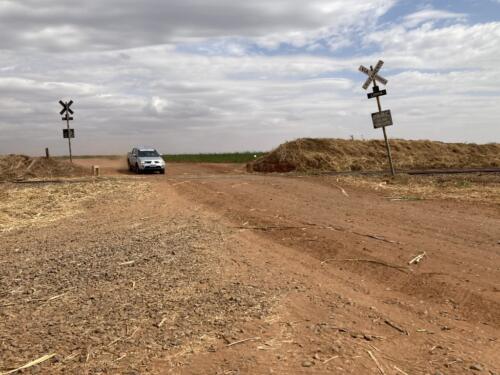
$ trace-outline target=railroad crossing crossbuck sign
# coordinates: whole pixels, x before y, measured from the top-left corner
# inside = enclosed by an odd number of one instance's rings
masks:
[[[359,68],[360,71],[365,74],[368,75],[368,79],[364,82],[363,89],[367,90],[371,83],[377,81],[383,84],[383,85],[387,85],[387,80],[379,75],[378,74],[384,63],[384,62],[380,60],[375,67],[375,69],[374,70],[372,66],[368,69],[362,65]]]
[[[68,102],[64,102],[60,99],[59,104],[64,108],[60,111],[60,115],[65,115],[62,118],[63,121],[66,121],[67,125],[67,129],[63,129],[63,138],[67,138],[68,139],[68,143],[70,160],[72,163],[72,159],[71,140],[73,138],[75,138],[75,133],[74,129],[69,127],[69,121],[71,121],[75,119],[69,115],[74,115],[74,111],[70,108],[73,103],[72,99]]]
[[[382,111],[380,98],[388,93],[386,90],[380,90],[377,84],[377,82],[387,86],[388,81],[378,74],[384,64],[383,60],[379,60],[375,67],[370,66],[370,70],[362,65],[359,67],[359,71],[367,75],[368,77],[363,86],[363,90],[367,90],[372,83],[373,85],[373,92],[368,94],[368,99],[376,98],[378,107],[378,112],[372,114],[372,121],[375,129],[382,128],[383,132],[392,176],[396,175],[395,174],[390,147],[386,132],[386,127],[393,125],[391,111],[389,110]]]
[[[66,117],[62,119],[65,120],[73,120],[73,118],[71,117],[67,119],[68,116],[74,114],[73,110],[70,108],[73,103],[73,102],[71,99],[70,101],[66,103],[61,100],[59,101],[60,105],[64,108],[60,111],[60,115],[62,115],[66,113]]]

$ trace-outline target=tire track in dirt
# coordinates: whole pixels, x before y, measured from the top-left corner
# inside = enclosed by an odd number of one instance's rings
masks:
[[[0,282],[2,286],[1,302],[16,304],[0,308],[1,359],[0,368],[8,369],[55,350],[61,354],[39,367],[41,373],[73,372],[86,373],[181,373],[190,374],[271,373],[286,374],[317,373],[380,373],[374,358],[387,374],[399,373],[396,367],[410,374],[461,374],[471,372],[471,366],[479,365],[486,371],[499,372],[499,335],[495,305],[477,303],[498,303],[499,255],[494,241],[499,211],[485,206],[445,202],[389,202],[379,195],[349,187],[345,196],[334,181],[326,177],[291,178],[235,175],[235,167],[173,166],[166,178],[154,175],[134,180],[151,183],[151,194],[114,195],[91,204],[84,213],[42,229],[22,230],[2,236]],[[406,273],[383,264],[409,269],[407,262],[424,249],[429,256]],[[182,176],[192,176],[194,169],[199,178],[183,183]],[[341,260],[364,259],[375,262]]]
[[[235,227],[239,234],[261,238],[273,252],[276,246],[287,248],[288,252],[282,251],[281,267],[287,267],[293,262],[304,263],[311,257],[322,261],[326,259],[373,259],[390,264],[409,267],[406,263],[423,249],[429,254],[428,258],[405,274],[391,268],[365,262],[335,262],[322,267],[335,275],[334,285],[348,284],[357,293],[358,303],[382,307],[373,298],[392,308],[387,315],[404,326],[415,327],[415,321],[420,322],[423,332],[431,332],[449,347],[458,343],[452,351],[460,352],[461,359],[453,363],[464,363],[464,357],[480,357],[498,347],[500,316],[500,300],[495,288],[500,280],[499,255],[492,239],[500,223],[496,208],[459,203],[441,202],[396,203],[386,201],[376,194],[354,189],[347,198],[325,178],[299,178],[263,177],[242,183],[215,179],[194,181],[177,188],[179,193],[217,213],[231,226]],[[427,346],[413,335],[409,343],[401,344],[408,351],[417,351],[430,362],[429,353],[421,349]],[[450,371],[451,361],[441,363],[448,373],[463,373],[467,367]],[[484,357],[484,362],[498,368],[498,357]],[[396,350],[404,358],[409,353]],[[352,291],[347,291],[343,297],[352,295]],[[448,331],[454,339],[446,339]],[[311,264],[311,272],[318,272]],[[365,320],[369,314],[359,318]],[[360,234],[371,235],[364,238]]]

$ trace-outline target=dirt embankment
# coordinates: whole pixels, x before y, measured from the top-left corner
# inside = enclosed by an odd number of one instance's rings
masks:
[[[5,156],[0,156],[0,181],[19,180],[34,178],[72,177],[75,177],[89,175],[89,171],[83,167],[72,164],[67,161],[49,158],[31,157],[23,155],[7,155]]]
[[[334,139],[318,139],[304,138],[282,144],[270,153],[248,164],[246,169],[257,172],[287,172],[296,171],[300,172],[351,171],[371,171],[387,169],[387,161],[385,145],[382,140],[371,140],[367,141]],[[396,168],[401,170],[452,168],[477,168],[500,167],[500,144],[487,144],[483,145],[456,143],[447,143],[422,140],[418,141],[398,140],[390,140],[394,160]]]

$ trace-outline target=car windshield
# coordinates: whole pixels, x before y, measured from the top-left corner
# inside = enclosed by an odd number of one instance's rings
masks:
[[[139,151],[138,154],[139,157],[158,157],[160,156],[156,150],[149,150],[147,151]]]

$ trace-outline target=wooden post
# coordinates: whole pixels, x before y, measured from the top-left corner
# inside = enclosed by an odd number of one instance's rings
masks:
[[[72,158],[71,139],[70,126],[69,124],[70,120],[73,120],[73,117],[69,117],[73,112],[70,108],[73,103],[72,99],[68,102],[64,102],[60,99],[59,104],[64,108],[60,111],[60,115],[63,115],[65,112],[65,117],[62,118],[63,122],[65,120],[67,124],[67,130],[66,128],[67,133],[69,152],[69,156],[71,164],[72,162]],[[63,133],[64,135],[64,131],[63,129]]]
[[[383,133],[385,141],[387,153],[390,165],[391,173],[392,176],[395,176],[395,171],[392,158],[391,150],[386,131],[385,127],[383,127]]]
[[[395,171],[393,163],[391,150],[386,131],[385,127],[386,126],[382,127],[388,157],[392,177],[393,176],[395,176]],[[383,112],[382,111],[381,103],[380,98],[379,96],[376,97],[378,108],[379,113]],[[373,79],[373,84],[374,90],[375,92],[376,83],[375,79]],[[370,66],[371,71],[373,72],[373,66]]]
[[[70,163],[72,163],[72,157],[71,140],[70,132],[69,119],[69,112],[66,113],[66,118],[68,134],[68,143],[69,149]]]
[[[49,148],[45,148],[45,154],[47,159],[50,158]]]

